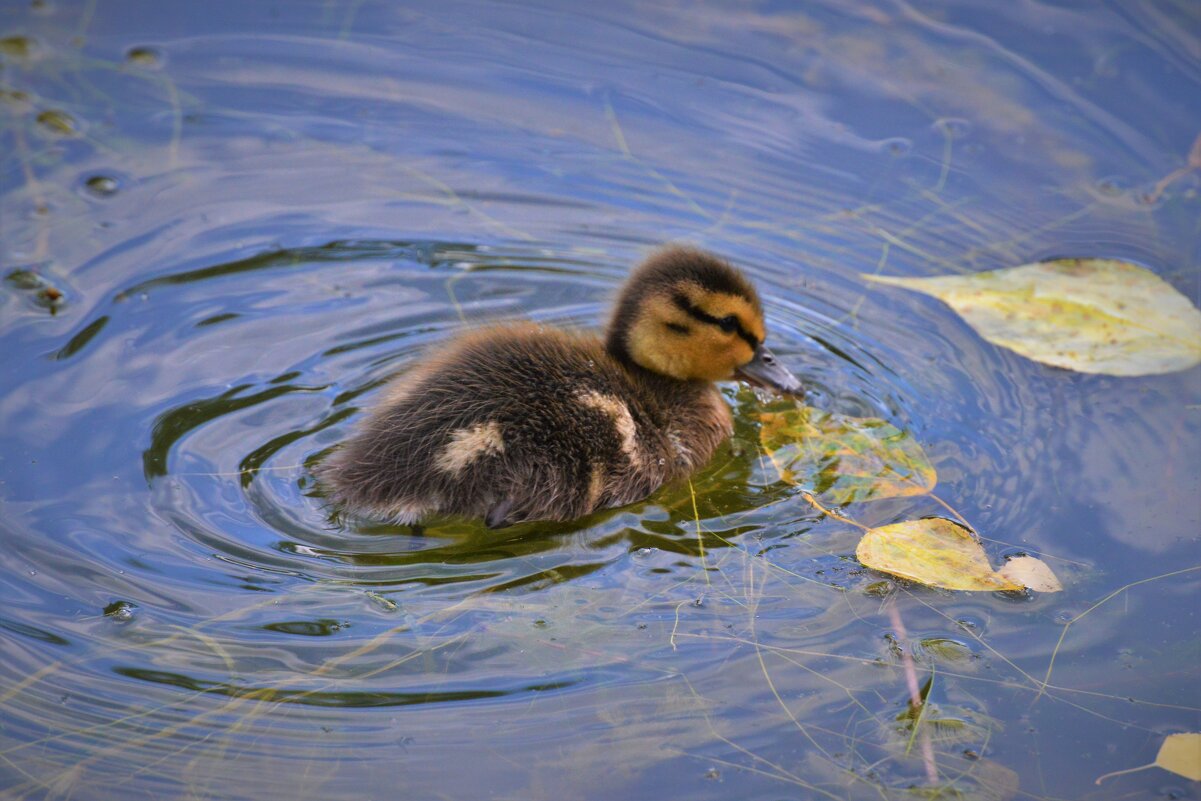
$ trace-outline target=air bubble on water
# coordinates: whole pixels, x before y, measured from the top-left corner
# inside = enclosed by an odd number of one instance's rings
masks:
[[[153,69],[161,66],[162,56],[160,51],[155,48],[146,46],[137,46],[129,49],[126,53],[126,62],[132,65]]]
[[[97,197],[109,197],[117,193],[120,187],[120,182],[115,178],[111,176],[98,174],[90,177],[84,182],[84,186],[89,193]]]

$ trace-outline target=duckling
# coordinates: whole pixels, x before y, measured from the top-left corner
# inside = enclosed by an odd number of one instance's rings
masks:
[[[354,435],[333,454],[318,474],[336,505],[353,512],[410,525],[433,513],[483,518],[492,529],[534,520],[565,521],[644,499],[666,483],[688,475],[706,463],[732,431],[732,413],[713,382],[736,378],[786,394],[798,394],[802,385],[764,346],[765,326],[760,298],[750,280],[728,263],[696,248],[668,247],[653,254],[631,274],[621,289],[605,338],[526,323],[503,325],[464,334],[393,382]]]

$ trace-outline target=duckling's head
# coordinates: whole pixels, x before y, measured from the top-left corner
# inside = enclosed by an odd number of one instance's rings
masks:
[[[694,248],[670,247],[656,252],[632,273],[620,293],[608,331],[607,348],[616,358],[634,363],[650,371],[679,380],[717,381],[737,378],[786,393],[799,393],[802,385],[763,345],[766,333],[762,305],[754,287],[740,271],[720,259]]]

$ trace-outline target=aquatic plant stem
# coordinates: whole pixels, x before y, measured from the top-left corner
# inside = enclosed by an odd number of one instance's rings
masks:
[[[866,532],[870,528],[850,518],[844,516],[825,507],[820,503],[809,493],[801,492],[802,496],[806,501],[820,512],[827,516],[858,528]]]
[[[1042,680],[1037,683],[1039,690],[1032,704],[1037,702],[1050,686],[1051,679],[1056,659],[1061,649],[1069,631],[1074,624],[1115,597],[1137,586],[1182,574],[1201,570],[1201,565],[1195,565],[1190,567],[1146,578],[1126,584],[1111,592],[1071,619],[1064,624],[1057,642],[1051,653],[1046,672]]]
[[[709,567],[707,563],[703,537],[695,491],[690,478],[688,484],[692,505],[694,524],[703,574],[705,578],[706,587],[710,587]]]
[[[900,655],[902,666],[910,696],[910,705],[912,710],[918,713],[913,725],[921,750],[928,783],[935,784],[938,780],[938,774],[932,745],[927,728],[921,728],[921,723],[924,716],[924,705],[917,678],[915,664],[907,647],[908,634],[894,599],[890,599],[886,605],[891,623],[901,644]]]
[[[1095,785],[1100,785],[1108,779],[1119,776],[1143,771],[1158,766],[1153,762],[1141,766],[1115,771],[1104,774],[1098,777],[1095,781]]]
[[[45,199],[40,182],[33,168],[32,158],[24,131],[19,122],[13,126],[13,133],[23,175],[34,206],[34,215],[37,222],[37,234],[33,261],[38,262],[48,259],[49,251],[49,226],[46,219],[49,212],[49,206]]]
[[[1158,182],[1151,193],[1145,199],[1146,204],[1154,204],[1168,187],[1177,180],[1195,170],[1201,170],[1201,134],[1199,134],[1193,144],[1185,165],[1174,170]]]

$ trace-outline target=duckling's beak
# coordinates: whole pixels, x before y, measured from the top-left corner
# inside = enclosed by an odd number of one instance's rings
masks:
[[[803,394],[801,382],[794,374],[781,364],[777,358],[762,344],[755,349],[753,359],[735,371],[735,377],[752,385],[767,388],[786,395],[796,395]]]

